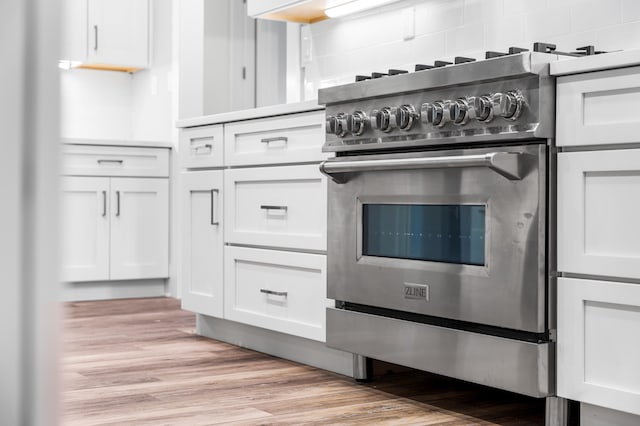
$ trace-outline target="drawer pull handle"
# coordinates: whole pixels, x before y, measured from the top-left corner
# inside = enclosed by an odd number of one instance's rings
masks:
[[[210,151],[212,148],[212,144],[202,144],[200,145],[193,145],[192,148],[197,152],[202,149],[207,149]]]
[[[107,191],[102,190],[103,204],[103,208],[102,217],[106,217],[107,211]]]
[[[116,214],[115,214],[117,217],[120,216],[121,212],[120,207],[120,191],[116,191],[116,202],[117,200],[116,209]]]
[[[109,163],[114,163],[123,164],[124,160],[118,159],[98,159],[97,162],[98,164]]]
[[[267,210],[278,210],[285,211],[285,213],[288,209],[288,206],[284,206],[266,205],[262,205],[261,204],[260,209]]]
[[[218,195],[220,190],[216,189],[211,189],[211,218],[211,225],[217,226],[219,225],[219,221],[216,216],[218,216],[215,214],[216,210],[214,206],[214,194]]]
[[[281,141],[285,143],[285,145],[288,141],[288,137],[284,136],[279,136],[281,137],[277,137],[265,138],[261,139],[261,143],[265,143],[268,144],[272,142]]]
[[[270,295],[278,296],[287,297],[288,293],[289,292],[281,292],[265,289],[260,289],[260,292],[265,294]]]

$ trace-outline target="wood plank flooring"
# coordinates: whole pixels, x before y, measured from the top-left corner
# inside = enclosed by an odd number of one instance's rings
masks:
[[[164,298],[70,303],[64,304],[63,365],[63,425],[74,425],[317,425],[535,425],[544,423],[544,400],[538,400],[413,370],[388,373],[379,363],[374,380],[364,385],[343,376],[194,335],[194,314],[179,309],[179,300]]]

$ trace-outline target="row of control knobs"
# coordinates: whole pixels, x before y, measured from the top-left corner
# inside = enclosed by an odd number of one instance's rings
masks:
[[[362,135],[366,129],[368,122],[373,129],[389,132],[396,128],[406,131],[410,130],[418,120],[436,127],[442,127],[449,123],[459,126],[463,125],[474,119],[480,122],[489,122],[495,117],[502,117],[508,120],[516,120],[521,114],[525,103],[524,98],[519,91],[508,91],[510,92],[449,100],[443,100],[430,103],[423,103],[418,111],[413,105],[407,104],[396,107],[385,107],[371,111],[369,117],[364,111],[356,111],[351,114],[343,113],[327,116],[326,121],[326,132],[342,137],[349,133],[355,136]]]

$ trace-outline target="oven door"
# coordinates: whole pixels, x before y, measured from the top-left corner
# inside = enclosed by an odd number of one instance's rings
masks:
[[[545,333],[546,323],[546,146],[539,144],[518,146],[348,157],[330,159],[320,167],[333,180],[329,186],[328,235],[328,297],[351,305],[386,309],[390,312],[410,313],[528,332]]]

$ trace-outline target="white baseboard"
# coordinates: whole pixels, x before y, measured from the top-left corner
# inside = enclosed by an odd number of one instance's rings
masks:
[[[162,297],[166,295],[166,279],[149,279],[147,280],[100,281],[92,282],[63,282],[59,293],[61,301],[65,302],[74,301],[83,301],[104,300],[128,298]]]
[[[351,353],[329,348],[324,343],[243,324],[227,320],[196,314],[196,330],[197,334],[213,339],[222,341],[300,363],[335,372],[346,376],[353,377],[353,357]]]

